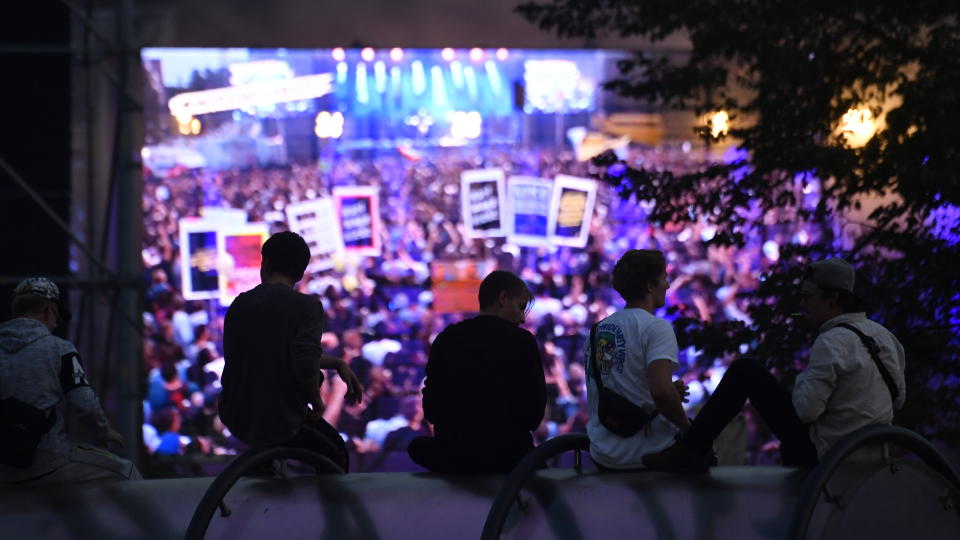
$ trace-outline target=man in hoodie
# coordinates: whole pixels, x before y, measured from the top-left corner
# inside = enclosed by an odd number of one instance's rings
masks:
[[[132,463],[104,450],[109,443],[122,444],[122,437],[110,428],[96,395],[88,382],[77,350],[71,343],[53,335],[52,331],[70,316],[61,300],[59,290],[53,282],[45,278],[28,278],[16,287],[12,304],[13,319],[0,326],[0,404],[4,438],[0,444],[5,446],[0,471],[0,484],[43,485],[105,479],[141,479],[140,473]],[[32,444],[27,444],[28,451],[10,459],[11,448],[24,446],[20,440],[14,440],[17,425],[24,425],[18,414],[35,415],[44,418],[38,443],[34,450]]]
[[[411,441],[407,451],[413,461],[435,472],[455,474],[493,473],[509,472],[533,446],[531,432],[541,423],[546,405],[546,394],[542,360],[536,340],[531,333],[519,327],[532,303],[532,296],[525,283],[518,276],[506,271],[494,271],[484,279],[479,288],[479,315],[448,327],[436,337],[431,347],[423,392],[423,407],[426,419],[433,424],[435,437],[419,437]]]

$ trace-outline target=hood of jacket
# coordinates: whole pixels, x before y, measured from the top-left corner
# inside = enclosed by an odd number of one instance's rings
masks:
[[[14,353],[39,340],[50,335],[50,331],[40,322],[36,320],[28,318],[16,318],[2,324],[0,324],[0,350],[7,353]]]

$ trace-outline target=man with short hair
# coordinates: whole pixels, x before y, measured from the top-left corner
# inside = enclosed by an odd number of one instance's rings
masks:
[[[281,232],[270,237],[262,247],[261,284],[237,297],[228,309],[224,322],[224,366],[220,399],[220,418],[238,439],[253,446],[295,446],[309,448],[327,456],[346,471],[350,465],[343,439],[321,416],[320,386],[323,380],[322,369],[334,369],[347,386],[346,400],[351,403],[359,401],[363,391],[361,383],[342,359],[324,355],[320,343],[325,317],[322,303],[315,297],[294,291],[294,284],[301,279],[310,259],[309,249],[303,238],[292,232]]]
[[[518,326],[523,323],[533,298],[525,283],[512,272],[497,270],[488,275],[480,285],[478,296],[480,311],[478,316],[451,325],[438,335],[431,346],[423,392],[424,417],[434,426],[434,437],[418,437],[409,444],[408,453],[414,462],[432,471],[452,474],[497,473],[509,472],[533,446],[531,432],[541,423],[546,405],[546,388],[539,348],[532,334]]]
[[[645,464],[654,469],[685,473],[705,472],[708,467],[702,458],[724,426],[738,414],[748,398],[781,443],[780,447],[783,463],[789,466],[812,466],[834,444],[844,436],[866,426],[891,423],[895,409],[902,407],[906,391],[904,375],[905,364],[904,349],[895,336],[881,325],[867,318],[854,292],[855,271],[844,259],[834,258],[810,264],[802,283],[801,295],[808,323],[820,331],[811,349],[807,368],[797,376],[792,395],[780,385],[765,367],[750,359],[742,358],[733,362],[714,392],[697,416],[685,438],[667,450],[644,459]]]
[[[687,390],[682,381],[672,382],[672,373],[678,366],[678,347],[675,335],[669,322],[655,315],[655,311],[665,305],[665,293],[669,287],[664,254],[655,250],[629,250],[616,262],[612,277],[613,287],[627,302],[623,309],[597,323],[585,347],[589,417],[587,429],[591,444],[591,458],[602,468],[625,470],[640,468],[643,456],[662,450],[673,443],[677,434],[690,425],[682,405]],[[607,427],[599,416],[601,394],[597,379],[603,386],[640,408],[653,419],[632,435],[619,435]]]
[[[123,438],[111,428],[95,393],[89,384],[77,350],[70,342],[55,336],[50,332],[71,317],[57,286],[47,278],[28,278],[16,286],[12,306],[13,319],[0,326],[0,466],[0,484],[43,485],[105,479],[141,479],[140,474],[132,462],[118,457],[104,449],[111,443],[122,444]]]

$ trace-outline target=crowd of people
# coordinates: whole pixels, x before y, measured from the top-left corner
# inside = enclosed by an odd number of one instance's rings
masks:
[[[778,257],[767,238],[752,238],[743,249],[706,245],[712,231],[706,224],[651,225],[645,218],[650,203],[622,199],[611,186],[601,185],[586,247],[518,247],[501,238],[473,239],[464,236],[460,204],[460,172],[470,169],[498,167],[507,174],[552,178],[558,174],[588,176],[591,170],[567,150],[469,149],[432,150],[416,161],[395,153],[340,155],[314,165],[295,165],[284,168],[233,170],[180,170],[166,176],[146,175],[144,190],[145,233],[143,259],[148,282],[145,351],[147,395],[144,405],[144,440],[147,453],[158,456],[235,454],[244,447],[219,420],[217,407],[223,363],[223,315],[227,308],[213,301],[187,301],[182,298],[178,219],[200,215],[203,206],[245,210],[249,222],[268,222],[272,233],[287,229],[285,205],[330,194],[335,185],[370,185],[380,189],[383,253],[377,257],[347,257],[337,260],[333,269],[304,275],[297,288],[322,300],[327,319],[321,343],[325,353],[343,358],[360,378],[366,391],[360,403],[345,402],[346,388],[335,376],[327,376],[322,388],[323,418],[338,430],[354,458],[355,471],[389,467],[393,453],[403,453],[410,439],[430,432],[421,405],[421,392],[430,345],[441,330],[471,313],[440,313],[434,310],[430,266],[435,261],[492,261],[495,267],[514,272],[527,283],[535,299],[524,325],[538,339],[547,387],[547,412],[533,436],[538,440],[569,432],[584,432],[588,420],[583,346],[591,326],[624,305],[609,281],[614,264],[623,252],[637,247],[664,251],[672,281],[665,304],[673,307],[670,317],[681,315],[708,320],[749,320],[745,305],[763,270]],[[690,410],[699,406],[713,390],[731,359],[708,357],[693,348],[679,351],[680,375],[690,389]],[[699,166],[691,154],[679,148],[632,149],[630,159],[633,165],[684,172]],[[760,449],[769,435],[758,431],[753,449]],[[754,462],[767,460],[761,449],[747,457]]]

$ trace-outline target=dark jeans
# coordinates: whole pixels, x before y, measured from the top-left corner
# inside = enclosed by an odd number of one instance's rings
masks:
[[[509,473],[528,451],[534,448],[529,444],[506,447],[502,445],[492,449],[489,445],[471,444],[448,445],[436,437],[417,437],[411,441],[408,447],[408,454],[415,463],[433,472],[448,474],[474,474]]]
[[[308,449],[319,453],[329,458],[346,472],[349,472],[349,456],[343,440],[335,428],[321,418],[314,418],[308,417],[293,438],[282,445]]]
[[[748,399],[781,443],[781,453],[783,464],[789,466],[811,466],[817,463],[817,452],[809,437],[809,426],[800,421],[794,409],[790,393],[786,391],[765,367],[753,359],[741,358],[732,363],[714,392],[696,417],[685,439],[685,443],[695,451],[703,453],[711,449],[714,440],[728,423],[738,415]]]

